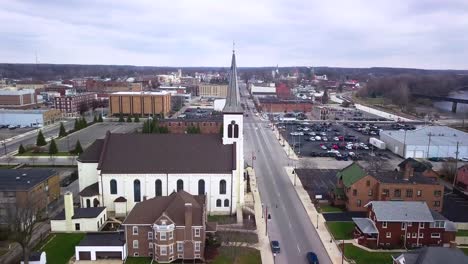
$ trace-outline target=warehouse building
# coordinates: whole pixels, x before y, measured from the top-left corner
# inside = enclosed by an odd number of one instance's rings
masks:
[[[199,94],[201,97],[216,98],[226,98],[227,94],[227,89],[228,85],[226,84],[227,85],[211,84],[203,83],[199,85]]]
[[[110,115],[117,115],[121,114],[126,115],[155,115],[160,114],[164,116],[167,116],[171,110],[171,94],[165,91],[160,92],[119,92],[111,94],[109,98],[109,107]]]
[[[415,130],[399,131],[384,131],[380,132],[380,139],[385,142],[388,149],[394,153],[404,158],[425,158],[440,157],[444,158],[449,157],[456,158],[458,153],[458,158],[468,157],[468,133],[463,132],[446,126],[427,126]]]

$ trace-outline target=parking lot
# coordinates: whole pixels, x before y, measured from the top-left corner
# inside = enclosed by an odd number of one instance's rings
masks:
[[[329,192],[335,187],[336,181],[336,174],[341,170],[337,169],[296,169],[296,173],[302,184],[312,200],[314,200],[318,194],[322,196],[321,200],[329,200]]]
[[[336,106],[327,106],[326,108],[328,111],[327,119],[331,121],[334,120],[360,121],[368,121],[372,122],[377,121],[389,121],[389,119],[384,118],[356,109],[352,108],[348,108]],[[321,108],[315,108],[312,112],[312,116],[316,119],[320,119],[321,115]]]
[[[389,151],[385,150],[381,150],[369,144],[369,137],[379,138],[380,129],[392,129],[391,124],[380,124],[376,125],[368,123],[346,123],[316,122],[312,123],[300,122],[289,122],[287,123],[278,123],[277,125],[283,136],[294,150],[298,154],[305,157],[335,157],[338,159],[346,160],[350,159],[357,160],[363,159],[371,153],[388,158]]]

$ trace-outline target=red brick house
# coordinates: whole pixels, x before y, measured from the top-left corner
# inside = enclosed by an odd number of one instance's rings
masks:
[[[468,192],[468,164],[459,168],[457,172],[456,181],[456,186],[464,192]]]
[[[205,237],[207,232],[215,232],[216,226],[210,223],[206,224],[207,219],[206,210],[206,199],[205,195],[192,195],[182,190],[178,192],[174,192],[170,195],[157,197],[140,202],[134,207],[123,223],[127,245],[128,256],[132,256],[151,257],[159,263],[168,263],[177,260],[204,260]]]
[[[371,248],[409,248],[425,246],[449,246],[450,242],[455,241],[456,227],[454,223],[448,220],[440,214],[430,209],[425,202],[411,201],[374,201],[367,204],[368,214],[368,218],[352,218],[355,223],[354,239],[357,239],[359,244]]]

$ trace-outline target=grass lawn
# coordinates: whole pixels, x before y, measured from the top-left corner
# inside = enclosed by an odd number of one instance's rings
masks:
[[[322,204],[324,205],[320,205],[319,209],[321,213],[338,212],[343,212],[343,208],[342,210],[341,208],[326,204]]]
[[[351,239],[353,238],[352,234],[355,226],[354,222],[326,222],[327,225],[329,230],[332,234],[336,241],[337,240],[347,239]]]
[[[223,241],[229,241],[244,242],[253,244],[258,243],[258,238],[257,234],[253,233],[246,233],[234,231],[217,231],[216,236],[220,237],[222,242]]]
[[[208,221],[211,222],[218,222],[218,224],[227,224],[236,223],[236,218],[228,215],[208,215]]]
[[[457,231],[456,236],[468,236],[468,230],[464,230],[462,229]]]
[[[466,255],[468,256],[468,248],[460,248],[465,254]]]
[[[261,264],[261,258],[260,253],[258,250],[250,248],[242,247],[235,248],[231,247],[222,247],[218,250],[220,254],[212,261],[208,263],[213,264]]]
[[[30,151],[28,151],[22,154],[17,154],[14,156],[51,156],[48,152],[42,152],[34,153]],[[57,154],[51,155],[54,156],[74,156],[74,154],[70,154],[69,152],[58,152]]]
[[[62,233],[57,234],[51,234],[42,244],[38,245],[35,250],[46,251],[47,263],[62,264],[68,263],[69,259],[74,255],[75,251],[75,247],[83,238],[86,234],[79,233],[75,234],[69,233],[70,234]]]
[[[147,257],[127,257],[125,264],[150,264],[151,262],[151,258]],[[156,262],[152,262],[155,264],[156,264]]]
[[[390,252],[392,253],[383,252],[369,252],[355,246],[351,244],[345,244],[345,256],[349,259],[353,259],[356,263],[357,264],[385,264],[392,263],[392,255],[397,255],[400,253],[396,252]]]

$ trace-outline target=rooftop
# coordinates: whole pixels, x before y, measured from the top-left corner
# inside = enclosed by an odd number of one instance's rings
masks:
[[[429,133],[431,136],[431,141],[430,145],[433,146],[456,146],[458,141],[460,145],[468,145],[468,133],[455,129],[445,126],[427,126],[415,130],[399,131],[382,131],[380,136],[386,135],[396,140],[401,142],[405,142],[412,145],[418,145],[427,146],[429,142]],[[404,138],[406,133],[406,139]]]
[[[340,171],[336,174],[337,177],[342,179],[343,183],[347,188],[362,178],[367,175],[366,171],[357,163],[354,162]]]
[[[382,221],[391,222],[433,222],[434,220],[433,216],[426,203],[427,202],[413,201],[371,201],[366,206],[371,205],[376,217],[377,221],[382,222]]]
[[[72,217],[72,219],[91,218],[95,218],[99,216],[106,208],[107,207],[90,207],[86,208],[74,208],[74,213]],[[65,220],[65,210],[63,210],[63,211],[53,218],[50,220]]]
[[[399,184],[397,183],[405,184],[409,183],[420,184],[424,184],[439,185],[439,182],[433,178],[422,175],[422,172],[414,172],[412,176],[408,180],[404,179],[404,172],[402,171],[382,171],[371,175],[379,181],[385,183],[394,183]]]
[[[90,197],[94,196],[99,195],[99,187],[98,182],[95,183],[90,185],[84,188],[79,194],[80,196],[85,197]]]
[[[49,169],[0,169],[0,191],[21,191],[28,190],[33,187],[42,182],[55,175],[56,175],[56,171]]]
[[[141,224],[153,224],[158,218],[164,214],[168,216],[175,224],[177,226],[185,226],[185,204],[189,203],[192,204],[192,224],[195,226],[201,226],[204,224],[203,219],[203,213],[205,201],[205,195],[192,195],[182,190],[182,191],[172,193],[168,196],[160,196],[137,203],[124,221],[122,225]]]
[[[169,94],[168,92],[164,91],[157,92],[153,91],[149,91],[135,92],[126,91],[123,91],[119,92],[111,93],[111,95],[165,95]]]
[[[375,224],[371,219],[367,218],[352,218],[353,221],[362,232],[366,234],[377,234],[379,233],[377,228],[376,228]]]
[[[447,264],[453,264],[468,263],[468,256],[465,255],[463,251],[457,248],[443,247],[424,247],[416,250],[404,253],[398,257],[394,256],[395,259],[402,257],[404,258],[406,264],[438,264],[442,263]]]
[[[87,233],[85,237],[81,240],[78,246],[122,246],[125,244],[125,240],[124,233],[118,232],[101,232],[97,233]]]
[[[218,134],[112,134],[108,132],[105,138],[104,144],[99,148],[98,146],[86,149],[80,156],[79,160],[90,157],[95,158],[99,156],[98,163],[98,169],[105,173],[223,173],[230,174],[235,168],[235,145],[223,145],[221,138]]]

